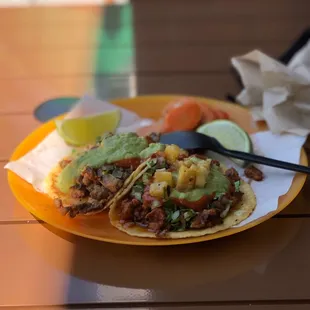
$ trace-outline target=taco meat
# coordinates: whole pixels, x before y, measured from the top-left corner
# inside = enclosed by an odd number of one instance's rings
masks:
[[[105,187],[98,184],[94,184],[91,186],[89,186],[89,195],[92,199],[100,201],[104,199],[107,199],[110,195],[110,191],[106,188]]]
[[[158,233],[163,229],[165,225],[166,215],[164,209],[161,207],[154,209],[148,213],[146,214],[145,219],[148,225],[149,230]]]
[[[72,198],[78,198],[76,199],[83,198],[87,197],[89,193],[85,185],[76,183],[77,184],[71,187],[70,190],[70,194]]]
[[[253,165],[249,165],[244,171],[246,177],[247,177],[256,181],[262,181],[264,178],[263,172],[254,166]]]
[[[104,205],[108,200],[112,199],[115,194],[123,185],[126,179],[133,173],[133,167],[124,168],[109,164],[110,165],[105,165],[97,169],[88,166],[84,169],[74,185],[70,189],[69,193],[72,199],[79,199],[82,201],[73,205],[65,207],[66,211],[71,217],[75,217],[78,214],[85,214],[102,209]],[[59,199],[55,199],[54,202],[56,206],[60,205]]]
[[[53,170],[47,179],[47,184],[49,195],[55,199],[55,205],[59,208],[63,209],[62,212],[74,217],[78,214],[84,214],[97,213],[101,210],[105,209],[106,205],[112,201],[122,188],[126,186],[125,182],[129,183],[130,178],[141,165],[145,161],[155,152],[159,151],[164,146],[154,142],[158,140],[158,136],[154,135],[146,137],[139,137],[133,133],[115,135],[111,134],[106,135],[97,141],[96,145],[87,147],[85,150],[70,158],[66,158],[60,161],[54,172]]]
[[[237,171],[233,168],[230,168],[225,171],[225,175],[228,177],[231,182],[233,182],[240,181],[240,177]]]
[[[224,219],[233,208],[241,201],[243,194],[240,190],[241,181],[238,172],[232,168],[223,173],[217,161],[203,159],[199,156],[183,154],[181,161],[179,156],[175,156],[176,160],[173,162],[167,160],[167,156],[162,152],[158,152],[152,155],[154,161],[149,163],[149,169],[136,181],[131,190],[122,200],[118,202],[116,207],[119,221],[126,229],[135,225],[141,227],[145,228],[150,232],[155,233],[157,237],[161,237],[170,232],[179,232],[187,230],[193,230],[209,228],[222,224]],[[171,178],[174,173],[174,180]],[[195,181],[195,185],[191,184]]]

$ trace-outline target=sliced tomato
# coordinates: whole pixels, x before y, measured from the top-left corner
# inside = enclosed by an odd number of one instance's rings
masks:
[[[152,133],[159,133],[163,132],[163,121],[161,118],[160,120],[155,122],[151,125],[139,128],[137,131],[137,134],[140,136],[146,136]]]
[[[200,212],[213,200],[214,196],[214,194],[210,194],[212,195],[206,195],[202,196],[199,200],[195,201],[188,201],[184,199],[181,199],[173,198],[173,200],[176,204],[181,205],[194,210],[198,212]]]
[[[133,169],[135,169],[140,165],[141,161],[141,159],[139,158],[127,158],[129,159],[124,159],[117,161],[113,163],[116,166],[126,168],[133,167]]]
[[[164,116],[170,112],[172,110],[176,108],[177,108],[185,103],[192,102],[197,102],[193,99],[188,97],[180,97],[175,100],[168,103],[164,108],[162,114]]]
[[[205,104],[200,104],[202,111],[202,123],[205,123],[210,122],[216,119],[216,116],[213,110],[209,105]]]
[[[192,130],[196,128],[199,124],[202,118],[202,111],[199,103],[194,100],[190,98],[183,98],[173,103],[168,105],[164,112],[164,132],[182,130]]]
[[[214,107],[213,111],[215,115],[216,118],[214,119],[229,119],[229,117],[228,113],[220,109],[215,109]]]

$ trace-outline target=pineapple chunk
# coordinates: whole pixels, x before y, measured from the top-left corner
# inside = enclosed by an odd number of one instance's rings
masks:
[[[205,186],[206,182],[209,172],[206,167],[202,166],[198,166],[197,169],[196,176],[195,187],[199,188],[203,188]]]
[[[168,183],[164,181],[165,182],[161,182],[153,183],[150,185],[150,195],[154,197],[161,198],[166,198],[167,192]]]
[[[188,168],[190,168],[192,166],[193,162],[189,159],[184,159],[182,163],[184,163],[182,164]]]
[[[166,145],[165,153],[166,157],[169,162],[175,162],[179,156],[181,151],[181,149],[176,145],[168,145],[167,147]]]
[[[196,182],[196,187],[201,188],[203,188],[205,185],[210,171],[211,163],[211,159],[207,159],[207,160],[199,162],[197,167]]]
[[[168,185],[171,186],[173,185],[173,181],[171,172],[165,171],[156,171],[154,177],[155,182],[159,183],[160,182],[167,182]]]
[[[212,159],[208,158],[208,159],[203,161],[199,163],[199,166],[201,166],[205,167],[208,171],[209,172],[210,170]]]
[[[188,168],[184,165],[183,164],[180,168],[178,176],[177,184],[176,186],[177,190],[189,190],[193,188],[194,188],[196,177],[196,172],[197,166],[193,165],[189,168]]]

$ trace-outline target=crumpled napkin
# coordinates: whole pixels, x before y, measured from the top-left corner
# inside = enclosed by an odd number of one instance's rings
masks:
[[[236,98],[238,102],[250,108],[255,121],[261,120],[265,120],[269,128],[273,133],[280,134],[285,132],[305,136],[310,132],[310,40],[305,47],[298,52],[286,66],[258,50],[255,50],[242,56],[233,57],[231,61],[233,66],[240,74],[244,87],[240,94]]]

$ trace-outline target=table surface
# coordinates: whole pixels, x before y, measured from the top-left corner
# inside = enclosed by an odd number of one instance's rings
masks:
[[[27,8],[0,8],[0,31],[2,42],[0,48],[1,87],[0,98],[0,141],[0,189],[1,202],[0,215],[0,243],[2,248],[0,256],[0,307],[13,306],[30,309],[60,309],[75,305],[76,309],[98,308],[193,309],[243,310],[250,308],[256,310],[309,309],[310,293],[308,280],[310,276],[310,251],[309,247],[310,229],[310,182],[306,183],[298,197],[278,216],[250,230],[231,237],[200,244],[165,248],[148,248],[121,246],[97,242],[65,234],[37,221],[16,202],[8,187],[6,173],[3,168],[14,148],[33,130],[41,124],[33,115],[34,109],[43,102],[52,98],[80,96],[92,88],[101,99],[142,94],[178,93],[226,99],[227,94],[238,94],[240,86],[231,71],[230,58],[257,48],[274,57],[279,57],[310,23],[310,2],[306,0],[233,0],[199,0],[195,1],[137,0],[123,6],[31,6]],[[310,148],[305,147],[309,156]]]

